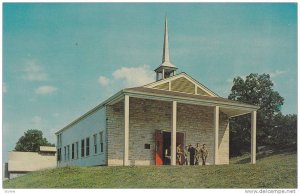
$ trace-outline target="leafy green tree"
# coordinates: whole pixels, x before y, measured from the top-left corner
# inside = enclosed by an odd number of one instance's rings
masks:
[[[273,135],[274,121],[275,116],[280,113],[281,106],[283,105],[284,100],[277,91],[273,91],[273,84],[268,74],[264,74],[260,75],[251,73],[244,79],[240,77],[234,78],[232,87],[230,95],[229,94],[228,99],[256,105],[260,107],[257,112],[257,145],[270,145],[271,143],[270,137]],[[250,114],[230,119],[231,132],[230,130],[230,155],[236,155],[240,154],[244,151],[250,151],[250,141],[251,137],[250,135],[251,119]]]
[[[28,131],[24,133],[24,136],[21,136],[16,144],[15,149],[15,151],[31,152],[35,152],[39,151],[40,146],[54,146],[54,144],[49,143],[47,139],[43,137],[43,135],[42,131],[35,129],[29,129],[31,130],[26,130]]]
[[[289,148],[295,150],[297,149],[297,115],[295,114],[282,115],[280,112],[279,114],[275,116],[274,121],[274,126],[272,129],[272,135],[270,138],[273,146],[280,149],[283,148]]]

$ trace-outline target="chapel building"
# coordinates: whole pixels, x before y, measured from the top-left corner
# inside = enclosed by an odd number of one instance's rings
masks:
[[[180,162],[176,158],[176,147],[181,144],[182,148],[187,145],[206,144],[210,154],[207,159],[207,164],[229,164],[229,119],[235,117],[246,114],[251,114],[251,163],[255,164],[256,158],[256,112],[259,107],[252,105],[222,98],[186,73],[176,73],[177,67],[170,61],[167,18],[165,19],[165,27],[162,63],[155,69],[156,81],[139,87],[126,88],[118,92],[91,110],[56,132],[57,140],[58,166],[70,166],[125,165],[175,165]]]

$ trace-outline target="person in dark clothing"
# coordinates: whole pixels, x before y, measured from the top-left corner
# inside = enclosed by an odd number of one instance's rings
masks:
[[[194,165],[195,150],[194,146],[193,148],[191,144],[189,144],[189,146],[188,150],[190,154],[190,165]]]

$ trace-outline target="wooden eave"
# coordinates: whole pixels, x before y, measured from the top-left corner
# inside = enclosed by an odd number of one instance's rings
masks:
[[[183,72],[176,75],[157,81],[151,83],[146,85],[144,85],[144,87],[151,88],[153,88],[159,85],[170,82],[179,78],[183,77],[185,78],[207,93],[212,96],[216,97],[220,96],[214,92],[196,80],[184,72]]]

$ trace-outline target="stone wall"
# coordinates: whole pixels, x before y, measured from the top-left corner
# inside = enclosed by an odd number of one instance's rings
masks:
[[[156,130],[171,131],[171,114],[172,106],[171,102],[148,100],[134,98],[130,98],[129,123],[129,159],[131,165],[154,165],[155,163],[154,156],[155,152],[155,140],[154,135]],[[214,156],[214,142],[213,119],[213,107],[209,107],[183,104],[178,104],[177,113],[177,132],[183,132],[185,135],[185,143],[195,145],[196,143],[207,144],[210,153],[208,159],[208,164],[213,164]],[[122,101],[112,106],[107,106],[107,124],[108,148],[107,146],[108,165],[123,165],[124,126],[124,101]],[[220,114],[220,121],[219,146],[219,163],[228,164],[229,160],[228,152],[229,148],[228,118],[224,114]],[[145,149],[144,144],[150,144],[150,149]]]
[[[123,163],[124,132],[124,101],[122,101],[114,105],[109,106],[111,105],[106,106],[106,113],[107,139],[106,137],[107,143],[107,163],[109,166],[112,165],[122,165]]]

